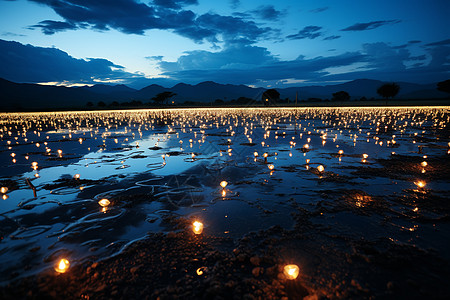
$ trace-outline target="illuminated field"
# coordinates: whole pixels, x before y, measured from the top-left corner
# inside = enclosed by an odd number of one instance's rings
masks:
[[[449,223],[443,222],[450,217],[450,135],[450,107],[372,108],[342,108],[274,109],[188,109],[14,114],[0,115],[1,140],[0,163],[0,184],[1,189],[0,211],[1,245],[0,258],[0,279],[3,283],[58,266],[57,272],[67,272],[68,264],[59,259],[68,259],[71,268],[93,257],[98,260],[120,252],[133,241],[144,238],[147,232],[195,231],[191,238],[202,236],[225,237],[237,241],[251,232],[262,233],[276,225],[288,232],[302,232],[302,238],[293,234],[291,243],[299,243],[313,233],[319,248],[288,249],[280,243],[280,260],[299,265],[292,273],[308,288],[325,289],[315,276],[317,272],[308,260],[323,254],[324,249],[344,252],[364,240],[370,245],[382,240],[381,252],[401,244],[420,251],[436,250],[430,256],[449,262],[448,248],[443,241],[450,237]],[[343,262],[334,266],[316,263],[331,272],[348,272],[353,267]],[[319,277],[326,283],[326,277],[322,272]]]

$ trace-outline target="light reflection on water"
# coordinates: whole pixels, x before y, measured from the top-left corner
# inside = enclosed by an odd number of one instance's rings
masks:
[[[373,175],[365,178],[352,173],[359,167],[380,167],[377,160],[393,158],[392,154],[416,157],[426,154],[429,158],[445,156],[449,137],[440,133],[448,132],[449,108],[440,108],[359,109],[353,108],[331,109],[210,109],[131,111],[78,113],[9,114],[0,116],[2,131],[0,159],[0,174],[2,182],[8,179],[16,183],[7,194],[9,198],[0,202],[0,225],[2,238],[0,252],[0,281],[8,280],[11,275],[26,275],[49,267],[52,258],[61,252],[68,253],[73,260],[80,261],[91,255],[100,258],[112,255],[133,240],[141,238],[149,231],[171,231],[173,226],[165,221],[166,216],[196,216],[204,220],[206,233],[240,238],[246,233],[278,225],[289,228],[294,224],[291,214],[293,206],[316,212],[318,203],[333,191],[359,190],[371,195],[381,197],[416,188],[410,179]],[[364,218],[353,211],[372,204],[355,200],[351,209],[335,212],[332,219],[321,218],[317,222],[356,234],[374,236],[389,234],[399,240],[406,239],[398,232],[405,220],[393,221],[387,229],[379,224],[385,211],[375,212]],[[449,189],[448,179],[428,183],[427,188],[445,194]],[[101,197],[108,198],[113,204],[103,212],[97,202]],[[24,179],[28,177],[37,190],[37,198]],[[223,195],[219,183],[223,180],[229,182]],[[319,164],[326,168],[323,175],[315,171]],[[416,242],[430,243],[422,234]],[[30,164],[38,162],[38,170],[32,170]],[[81,174],[79,183],[72,178],[75,174]],[[310,145],[309,151],[300,150],[306,144]],[[407,220],[405,225],[413,227],[412,220]],[[275,167],[271,172],[267,167],[270,163]],[[363,163],[362,153],[369,154]],[[12,152],[17,162],[12,162]],[[268,154],[266,163],[262,156]],[[424,234],[429,232],[425,225]],[[60,157],[57,150],[63,150]]]

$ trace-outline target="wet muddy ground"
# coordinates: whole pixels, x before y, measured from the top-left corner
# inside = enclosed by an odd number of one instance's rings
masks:
[[[5,299],[30,298],[161,298],[273,299],[360,298],[447,298],[450,294],[449,281],[450,199],[450,154],[449,108],[383,108],[302,109],[238,109],[29,114],[1,115],[0,187],[4,187],[0,204],[0,297]],[[286,264],[297,264],[300,270],[298,277],[291,281],[282,273]],[[62,257],[70,260],[70,268],[62,275],[53,268]],[[193,234],[193,221],[201,221],[204,226],[202,234]],[[108,205],[99,205],[101,199],[108,199]]]

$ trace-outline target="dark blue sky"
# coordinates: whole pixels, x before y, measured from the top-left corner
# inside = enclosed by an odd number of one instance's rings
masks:
[[[136,88],[155,83],[170,86],[178,82],[195,83],[210,80],[222,83],[242,84],[269,87],[285,87],[293,85],[330,84],[361,78],[377,79],[385,81],[434,82],[450,78],[450,4],[448,0],[416,1],[389,0],[367,1],[340,0],[268,1],[239,1],[165,0],[144,1],[124,0],[56,0],[10,1],[0,0],[0,77],[17,82],[32,82],[54,84],[124,83]]]

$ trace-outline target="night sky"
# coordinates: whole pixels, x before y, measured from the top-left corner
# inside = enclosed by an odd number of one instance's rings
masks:
[[[446,0],[396,0],[356,1],[352,0],[254,1],[155,0],[151,1],[119,0],[56,0],[10,1],[0,0],[0,77],[16,82],[24,82],[71,85],[103,83],[126,84],[137,89],[154,83],[169,87],[180,82],[194,84],[204,81],[279,88],[291,86],[336,84],[360,78],[421,83],[430,83],[450,79],[450,2]]]

